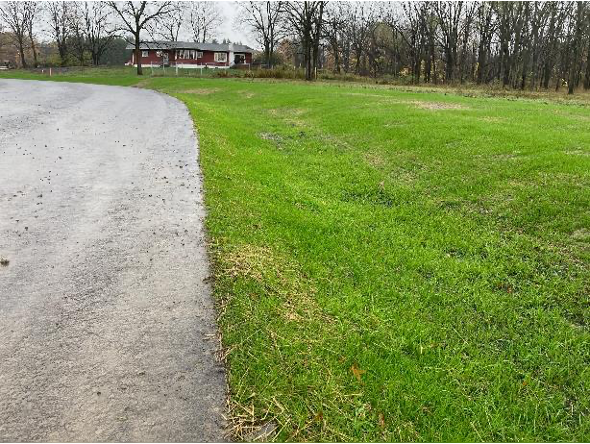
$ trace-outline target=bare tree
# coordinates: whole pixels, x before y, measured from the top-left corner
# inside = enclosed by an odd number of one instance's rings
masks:
[[[404,12],[405,21],[400,23],[402,27],[400,34],[402,38],[406,43],[411,60],[411,64],[410,68],[413,82],[418,84],[420,80],[422,62],[427,44],[426,23],[425,15],[427,12],[428,5],[424,3],[411,2],[407,2],[401,5]]]
[[[89,53],[93,65],[98,65],[103,55],[111,45],[116,35],[116,28],[111,22],[113,14],[112,10],[105,4],[101,2],[91,1],[84,1],[75,3],[75,13],[72,14],[71,21],[72,34],[76,36],[75,40],[77,48],[78,58],[81,62],[85,62],[85,57]]]
[[[179,35],[184,25],[185,14],[187,11],[186,2],[180,2],[176,1],[171,3],[171,8],[169,14],[162,15],[157,20],[153,22],[153,27],[152,34],[153,34],[164,40],[178,42]]]
[[[27,64],[25,55],[27,32],[27,13],[24,1],[8,1],[10,2],[0,3],[0,17],[10,30],[11,34],[12,42],[19,54],[22,68],[26,68]]]
[[[240,2],[242,11],[241,18],[241,22],[249,27],[255,32],[257,42],[263,46],[265,63],[269,69],[272,65],[275,49],[280,39],[283,35],[281,27],[283,4],[281,1],[268,1],[262,2],[258,1]]]
[[[458,50],[459,34],[464,3],[461,0],[456,2],[439,2],[435,4],[435,9],[440,23],[441,37],[440,41],[445,57],[445,81],[449,82],[454,79],[458,57]]]
[[[350,3],[337,1],[329,3],[326,9],[326,16],[324,22],[323,33],[323,37],[326,41],[330,52],[334,60],[334,70],[337,74],[341,72],[343,63],[345,65],[344,70],[348,70],[351,46],[349,37],[350,35],[349,31],[351,14],[350,13]]]
[[[106,4],[110,7],[121,22],[116,29],[130,33],[133,37],[134,51],[134,55],[137,66],[137,75],[143,75],[141,63],[141,41],[142,32],[146,31],[152,22],[165,15],[169,14],[173,7],[172,2],[168,1],[156,2],[150,2],[146,1],[136,2],[131,1],[121,2],[110,1]]]
[[[285,8],[287,18],[292,32],[297,35],[301,44],[304,57],[306,80],[312,80],[315,76],[318,60],[320,40],[324,23],[324,9],[327,2],[323,1],[292,1],[286,3]]]
[[[205,42],[217,36],[217,30],[224,20],[223,15],[216,3],[210,2],[191,2],[190,5],[189,21],[193,36],[194,42]]]
[[[357,74],[367,74],[367,59],[368,47],[371,40],[371,36],[376,24],[376,11],[374,2],[360,2],[354,4],[349,10],[348,31],[350,36],[352,49],[356,61],[355,70]]]
[[[73,2],[70,5],[70,10],[67,18],[68,22],[67,25],[69,30],[68,47],[68,55],[71,55],[75,57],[80,65],[84,65],[87,60],[87,49],[85,32],[84,27],[84,7],[85,3]]]
[[[0,55],[3,51],[4,43],[4,31],[5,33],[3,21],[1,19],[1,15],[0,17]],[[0,61],[1,63],[1,59]]]
[[[68,41],[70,36],[71,24],[71,18],[74,3],[65,1],[54,1],[46,3],[46,9],[48,16],[48,25],[50,30],[51,38],[55,41],[62,65],[67,64],[68,48]]]
[[[577,87],[580,77],[580,71],[581,63],[580,58],[582,47],[582,37],[584,24],[583,24],[585,16],[585,2],[581,1],[577,1],[576,16],[574,25],[575,29],[571,46],[572,46],[572,55],[569,69],[568,88],[568,94],[573,94],[576,87]]]
[[[35,39],[35,33],[34,29],[37,22],[39,8],[38,7],[38,3],[33,1],[23,1],[24,12],[25,26],[26,30],[29,40],[31,51],[33,55],[33,59],[34,67],[38,67],[38,57],[36,44]]]
[[[388,60],[388,72],[397,77],[404,64],[404,50],[408,40],[405,36],[400,11],[401,7],[396,3],[387,3],[382,8],[380,15],[380,20],[383,25],[389,29],[389,35],[388,42],[385,44],[386,56]]]
[[[475,82],[482,84],[497,80],[505,87],[524,89],[548,88],[551,81],[558,90],[565,82],[571,92],[583,82],[585,88],[590,88],[590,8],[587,2],[458,1],[374,2],[379,5],[377,12],[371,12],[371,2],[359,3],[344,3],[336,1],[328,5],[323,23],[323,41],[333,57],[336,72],[343,66],[346,72],[350,63],[356,66],[356,72],[362,75],[404,75],[409,72],[413,81],[438,82]],[[305,34],[305,6],[296,2],[288,4],[289,22],[302,47],[302,53],[306,56],[308,39]],[[438,66],[443,68],[444,76],[438,76]]]

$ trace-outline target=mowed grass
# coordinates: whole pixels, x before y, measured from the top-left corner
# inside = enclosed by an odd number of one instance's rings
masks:
[[[220,303],[220,325],[227,353],[234,418],[244,424],[274,420],[278,425],[278,440],[411,441],[533,441],[590,439],[590,348],[589,311],[590,279],[590,107],[579,106],[367,88],[286,83],[157,79],[151,84],[185,101],[199,129],[208,214],[207,223],[215,259],[216,294]]]
[[[137,76],[135,67],[122,66],[118,67],[79,67],[51,68],[39,68],[35,70],[12,70],[0,71],[0,79],[7,78],[29,80],[42,80],[64,82],[86,83],[119,86],[147,86],[153,77],[177,77],[176,70],[172,67],[164,68],[147,66],[142,67],[145,77]],[[219,72],[217,69],[196,69],[179,69],[178,76],[188,78],[209,78],[218,76]],[[229,69],[227,75],[234,75],[241,73],[241,70]]]
[[[186,102],[198,128],[210,243],[213,258],[220,327],[228,365],[232,417],[237,437],[252,439],[251,427],[267,423],[278,426],[269,439],[300,441],[589,441],[590,433],[590,106],[545,101],[471,97],[428,91],[265,81],[153,78],[142,84],[171,94]]]
[[[12,70],[0,71],[0,79],[5,78],[9,78],[27,80],[42,80],[64,82],[86,83],[119,86],[131,86],[140,84],[144,79],[135,75],[135,68],[131,67],[107,67],[99,68],[77,67],[71,68],[52,68],[50,77],[49,68],[39,69],[35,71],[31,70]]]

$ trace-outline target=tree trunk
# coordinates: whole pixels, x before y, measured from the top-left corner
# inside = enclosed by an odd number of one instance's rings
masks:
[[[21,39],[19,41],[19,50],[22,68],[27,68],[27,65],[25,57],[24,44],[21,37]]]
[[[583,23],[584,2],[578,0],[577,5],[577,10],[576,27],[573,42],[573,54],[569,68],[568,85],[568,93],[569,95],[573,94],[579,80],[579,66],[580,50],[583,28],[582,21]]]
[[[339,74],[341,71],[341,64],[339,50],[338,42],[336,38],[332,38],[330,43],[331,43],[332,50],[334,58],[334,72]]]
[[[265,41],[264,44],[264,55],[267,69],[269,69],[271,64],[270,47],[268,41]]]
[[[33,54],[34,66],[35,68],[38,67],[38,62],[37,49],[32,34],[30,34],[31,47]]]
[[[65,40],[63,41],[59,40],[57,43],[58,50],[61,62],[60,64],[64,67],[67,63],[67,48]]]
[[[454,59],[451,50],[451,48],[447,48],[445,49],[446,57],[446,61],[445,59],[446,64],[445,71],[445,83],[450,83],[453,79],[453,73]]]
[[[305,50],[304,48],[305,64],[305,77],[307,81],[311,81],[312,79],[312,63],[311,48],[311,44],[309,34],[308,34],[305,39],[305,44],[304,42]]]
[[[138,33],[135,37],[135,56],[137,67],[137,75],[143,75],[143,72],[141,63],[141,59],[140,40],[139,35]]]

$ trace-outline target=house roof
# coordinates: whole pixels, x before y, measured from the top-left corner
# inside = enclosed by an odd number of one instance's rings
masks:
[[[154,41],[152,42],[143,42],[139,45],[141,50],[147,50],[151,49],[156,50],[166,50],[186,49],[207,51],[229,52],[227,51],[252,53],[255,51],[249,46],[230,43],[207,43],[191,42],[169,41]],[[134,45],[128,43],[126,49],[134,49]]]

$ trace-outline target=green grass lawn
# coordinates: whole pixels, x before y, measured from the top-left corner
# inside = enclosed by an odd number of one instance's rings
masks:
[[[148,65],[143,67],[145,77],[143,78],[136,75],[136,68],[132,67],[80,67],[52,68],[51,74],[49,68],[33,70],[14,70],[0,71],[0,78],[14,78],[28,80],[45,80],[66,82],[87,83],[121,86],[132,86],[139,85],[144,86],[151,79],[155,77],[176,77],[176,72],[174,68],[151,67]],[[178,77],[191,78],[209,78],[218,76],[219,71],[215,69],[179,69]],[[239,75],[242,70],[230,69],[228,75]]]
[[[140,83],[143,79],[135,75],[135,68],[127,67],[111,68],[66,68],[62,73],[60,68],[52,68],[52,76],[49,75],[49,68],[45,68],[43,73],[37,71],[15,70],[0,71],[0,79],[5,78],[12,78],[28,80],[44,80],[68,82],[87,83],[110,85],[131,86]]]
[[[464,96],[449,93],[333,84],[315,84],[229,79],[151,78],[141,84],[171,94],[186,103],[198,127],[208,213],[207,221],[216,278],[215,292],[219,305],[219,322],[227,357],[231,395],[231,411],[238,439],[254,424],[277,423],[276,440],[409,441],[589,441],[590,433],[590,107],[581,103]],[[120,84],[132,84],[126,73]]]

